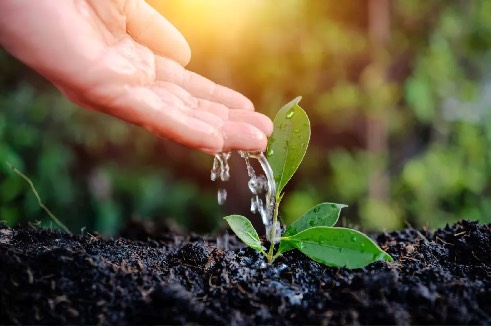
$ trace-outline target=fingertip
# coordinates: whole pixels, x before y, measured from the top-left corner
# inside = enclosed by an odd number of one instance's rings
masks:
[[[244,110],[253,111],[255,111],[255,109],[254,105],[251,100],[244,96],[243,107]]]
[[[212,155],[218,154],[224,150],[224,144],[223,137],[220,137],[216,138],[214,143],[213,144],[209,144],[202,146],[198,147],[197,149],[207,154]]]
[[[181,33],[182,39],[182,43],[183,41],[181,52],[182,50],[182,54],[180,56],[181,62],[179,62],[183,67],[187,66],[190,62],[192,57],[192,52],[189,44],[182,34]]]
[[[228,112],[229,116],[229,120],[237,122],[241,122],[250,124],[261,130],[266,136],[271,136],[274,127],[273,123],[270,118],[263,114],[258,112],[253,112],[241,110],[229,110]]]
[[[221,131],[224,139],[223,150],[241,150],[250,152],[265,151],[267,146],[267,137],[264,132],[252,125],[245,123],[228,121],[221,126]]]
[[[272,133],[274,129],[274,125],[272,120],[267,116],[261,113],[256,113],[259,114],[261,117],[261,121],[263,125],[263,130],[265,134],[269,137]]]

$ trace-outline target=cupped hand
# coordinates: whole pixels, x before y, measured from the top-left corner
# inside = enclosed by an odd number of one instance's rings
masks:
[[[235,149],[250,151],[263,151],[273,128],[270,118],[254,111],[253,103],[241,94],[211,81],[184,68],[190,59],[190,50],[186,41],[176,28],[143,0],[1,0],[0,7],[3,16],[0,22],[0,44],[8,51],[51,81],[71,100],[82,106],[108,114],[145,128],[154,134],[209,153],[214,153]]]

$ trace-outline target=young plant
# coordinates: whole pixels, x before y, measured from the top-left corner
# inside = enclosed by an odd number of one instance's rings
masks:
[[[353,268],[361,268],[373,262],[380,260],[393,261],[392,257],[385,252],[374,242],[364,234],[355,230],[334,226],[338,220],[342,208],[347,205],[331,203],[323,203],[314,207],[286,228],[285,232],[277,239],[275,232],[271,232],[269,249],[265,250],[255,229],[246,217],[238,215],[232,215],[224,218],[238,237],[247,245],[265,255],[269,263],[273,262],[278,256],[287,251],[297,249],[315,261],[329,266]],[[310,137],[310,122],[305,112],[298,104],[302,97],[298,97],[280,109],[274,120],[274,131],[268,142],[267,158],[273,172],[276,188],[275,203],[273,217],[273,231],[277,227],[279,205],[284,195],[282,191],[297,169],[305,154]],[[277,241],[279,240],[278,250],[274,252]]]

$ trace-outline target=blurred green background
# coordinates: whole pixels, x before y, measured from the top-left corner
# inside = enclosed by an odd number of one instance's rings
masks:
[[[304,96],[301,104],[312,120],[312,140],[303,164],[287,188],[281,216],[290,221],[317,203],[324,201],[346,203],[350,208],[343,210],[344,223],[358,225],[367,230],[392,230],[407,225],[437,227],[463,218],[491,222],[491,1],[397,0],[308,0],[256,1],[250,0],[154,0],[149,2],[180,29],[192,47],[193,57],[188,68],[213,80],[242,92],[253,100],[257,110],[272,117],[283,104],[298,95]],[[217,185],[208,180],[212,157],[154,137],[145,131],[107,116],[79,108],[72,104],[47,82],[0,49],[0,218],[11,224],[39,221],[48,227],[51,221],[40,208],[27,183],[9,169],[5,162],[10,162],[32,179],[46,205],[76,234],[83,227],[105,233],[115,233],[131,218],[150,219],[157,222],[172,220],[197,232],[209,232],[222,226],[221,217],[228,213],[240,213],[251,217],[245,167],[237,155],[232,161],[232,178],[227,187],[229,194],[226,206],[218,207],[216,200]]]

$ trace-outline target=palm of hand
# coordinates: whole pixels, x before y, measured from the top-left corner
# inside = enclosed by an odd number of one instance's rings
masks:
[[[23,18],[0,27],[15,32],[16,23],[24,24],[23,30],[28,39],[21,46],[7,42],[5,47],[49,79],[71,99],[85,107],[109,114],[143,127],[158,136],[170,139],[187,146],[211,153],[234,149],[256,151],[265,149],[268,135],[272,132],[272,123],[267,117],[255,112],[252,103],[239,93],[210,81],[183,68],[190,58],[189,47],[180,33],[167,21],[142,0],[82,1],[67,1],[39,0],[34,4],[30,1],[26,9],[13,0],[12,8],[22,10]],[[43,16],[42,29],[38,20],[26,14],[26,10],[33,10],[32,6],[38,6],[35,14]],[[43,45],[27,55],[23,52],[22,46],[30,48],[39,44]],[[34,31],[41,28],[37,33],[38,38],[34,41],[29,33],[29,26]]]

